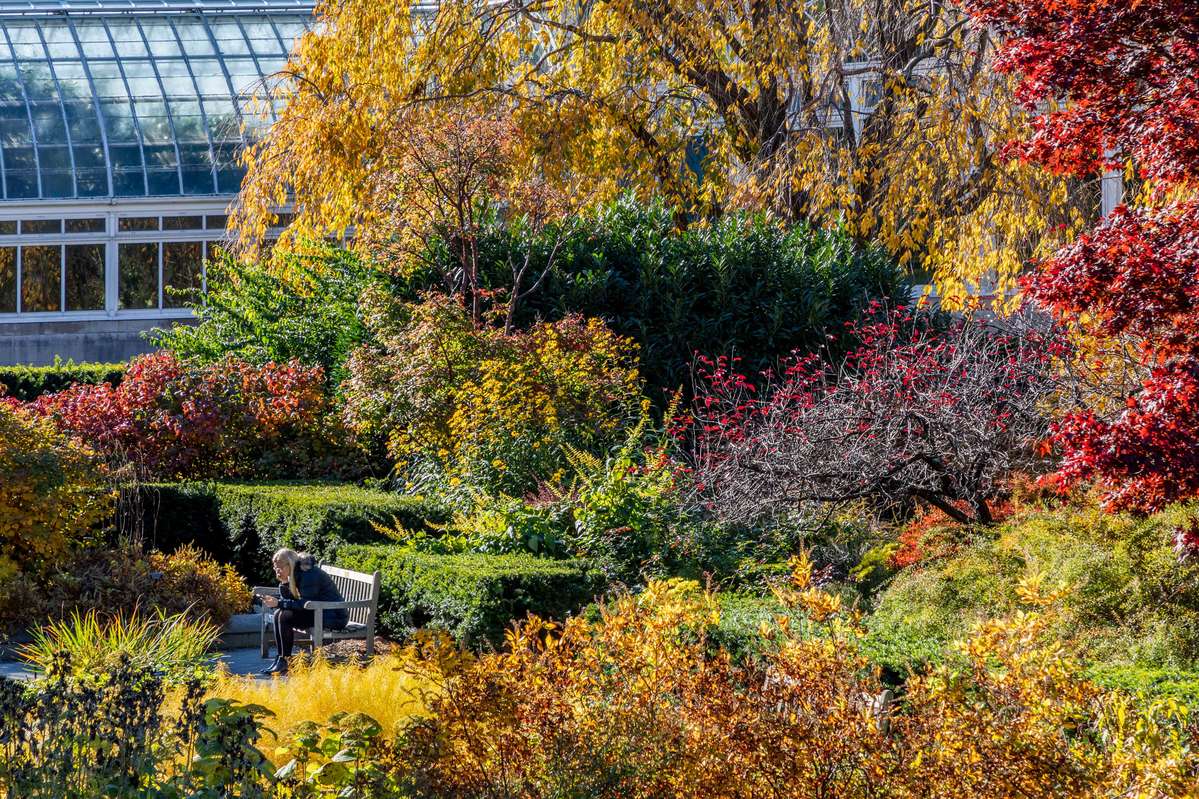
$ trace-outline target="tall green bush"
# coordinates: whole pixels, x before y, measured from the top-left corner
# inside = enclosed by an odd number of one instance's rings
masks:
[[[487,642],[498,643],[511,623],[533,613],[546,618],[561,618],[589,604],[604,588],[604,576],[585,561],[538,558],[530,555],[465,553],[444,555],[414,552],[399,546],[345,546],[338,549],[336,565],[357,570],[381,573],[380,622],[385,630],[398,636],[428,626],[446,630],[463,643],[476,645]]]
[[[558,318],[568,313],[602,317],[617,334],[632,337],[640,346],[641,365],[647,386],[672,389],[688,385],[694,352],[741,356],[741,369],[758,371],[794,349],[810,350],[823,345],[871,299],[901,296],[904,285],[903,271],[880,248],[859,249],[848,234],[802,225],[786,228],[761,218],[734,214],[680,232],[675,226],[673,210],[660,202],[644,204],[627,197],[596,209],[580,221],[556,250],[555,266],[542,289],[528,298],[518,319],[525,325],[534,317]],[[544,264],[561,233],[551,230],[533,238],[517,230],[493,227],[480,245],[486,277],[501,289],[511,281],[511,265],[532,251],[533,262]]]
[[[445,523],[449,514],[436,502],[351,485],[279,483],[205,483],[155,483],[141,487],[135,517],[125,524],[139,521],[147,544],[167,552],[190,543],[213,555],[217,560],[232,563],[247,580],[273,582],[270,564],[272,552],[283,546],[312,553],[323,559],[331,558],[344,543],[377,543],[389,540],[375,528],[396,525],[421,530],[427,522]]]

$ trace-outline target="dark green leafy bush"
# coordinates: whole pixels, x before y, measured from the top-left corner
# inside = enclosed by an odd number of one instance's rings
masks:
[[[448,521],[448,514],[438,503],[393,493],[341,484],[249,483],[180,483],[147,485],[141,489],[140,514],[146,543],[167,552],[190,542],[222,561],[232,563],[241,574],[254,581],[272,580],[270,564],[271,554],[281,546],[311,552],[321,558],[329,558],[342,543],[375,543],[387,540],[374,525],[422,529],[428,521],[440,523]]]
[[[511,623],[531,613],[550,618],[561,618],[583,607],[605,588],[602,574],[584,561],[543,559],[528,555],[493,555],[473,553],[449,555],[417,553],[395,546],[349,546],[339,548],[335,561],[338,566],[366,572],[381,571],[382,583],[379,618],[383,629],[398,636],[426,626],[445,629],[461,642],[477,645],[486,642],[498,643]]]
[[[773,365],[777,358],[796,349],[811,350],[826,345],[826,334],[839,333],[870,299],[898,296],[903,292],[904,274],[880,248],[858,249],[848,234],[800,225],[787,229],[759,218],[732,215],[678,232],[671,209],[660,203],[646,205],[628,197],[602,207],[581,221],[557,251],[556,267],[540,291],[527,299],[519,320],[524,325],[536,316],[555,319],[570,313],[602,317],[617,334],[631,337],[639,344],[643,376],[651,388],[689,386],[693,353],[737,355],[748,374]],[[501,289],[511,280],[510,262],[532,249],[534,262],[546,260],[558,234],[552,230],[534,241],[506,229],[493,229],[481,243],[481,256],[489,278]]]
[[[256,746],[264,734],[263,718],[269,710],[222,699],[204,699],[204,682],[196,675],[188,680],[177,703],[165,701],[167,684],[162,675],[120,652],[111,657],[103,670],[93,674],[75,674],[69,654],[59,653],[51,659],[45,678],[28,683],[0,678],[0,796],[25,799],[145,799],[149,797],[266,797],[271,772],[268,760]]]
[[[5,387],[0,395],[12,397],[22,401],[31,401],[39,396],[61,391],[76,383],[95,384],[107,382],[117,386],[124,376],[125,364],[87,363],[78,364],[69,361],[48,366],[0,366],[0,383]]]

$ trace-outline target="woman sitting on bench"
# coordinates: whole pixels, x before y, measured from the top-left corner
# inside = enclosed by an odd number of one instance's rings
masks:
[[[281,549],[273,555],[272,563],[279,586],[280,597],[263,596],[263,604],[276,610],[273,615],[274,636],[278,655],[272,665],[263,671],[264,674],[286,674],[288,669],[288,659],[292,653],[296,629],[308,629],[314,625],[314,611],[303,608],[306,601],[337,602],[345,601],[330,576],[317,565],[313,556],[288,549]],[[342,629],[348,624],[348,610],[343,608],[325,610],[322,619],[325,629]]]

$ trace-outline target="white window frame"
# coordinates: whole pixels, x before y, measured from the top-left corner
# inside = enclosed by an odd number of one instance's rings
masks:
[[[207,243],[226,239],[225,231],[212,229],[184,230],[163,230],[161,218],[176,216],[215,216],[228,215],[233,198],[173,198],[141,198],[125,200],[60,201],[38,200],[25,203],[11,202],[0,203],[0,221],[84,218],[105,218],[105,233],[0,235],[0,247],[101,243],[105,245],[105,306],[103,310],[65,311],[65,266],[60,264],[60,311],[25,312],[20,310],[22,288],[19,248],[17,262],[17,313],[0,312],[0,323],[43,323],[49,321],[86,321],[132,319],[141,320],[161,320],[185,319],[194,315],[192,308],[165,308],[162,255],[164,242],[202,242],[202,257],[205,263],[210,256]],[[151,309],[119,309],[118,244],[136,242],[158,242],[158,307]],[[119,218],[134,216],[159,216],[159,230],[119,232]],[[206,289],[206,268],[202,278]]]

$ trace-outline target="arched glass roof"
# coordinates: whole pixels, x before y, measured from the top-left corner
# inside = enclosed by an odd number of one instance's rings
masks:
[[[235,194],[244,173],[236,161],[246,142],[266,122],[248,107],[248,99],[264,78],[281,69],[296,37],[311,23],[311,4],[285,0],[206,0],[202,3],[138,0],[30,0],[0,3],[0,194],[6,200]]]

